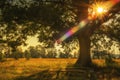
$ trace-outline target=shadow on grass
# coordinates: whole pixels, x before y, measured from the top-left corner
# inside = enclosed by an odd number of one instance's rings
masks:
[[[96,78],[96,80],[120,80],[120,67],[119,66],[115,66],[111,65],[112,66],[108,66],[102,67],[94,66],[94,73],[96,74],[94,74]]]
[[[94,72],[93,68],[87,67],[77,67],[73,65],[74,66],[68,65],[66,69],[67,74],[66,72],[68,79],[69,80],[96,80],[93,78],[95,78],[93,74],[94,74]]]
[[[71,69],[69,65],[67,69],[66,67],[67,77],[68,75],[68,80],[120,80],[120,65],[119,67],[117,63],[113,63],[111,64],[110,64],[104,67],[101,67],[94,64],[90,67],[83,67],[79,68],[81,67],[78,68],[74,66],[70,66],[72,67]]]
[[[18,77],[15,79],[13,80],[68,80],[66,79],[61,79],[64,77],[62,76],[66,76],[62,73],[61,75],[61,69],[56,69],[58,70],[54,69],[56,70],[52,69],[48,69],[48,70],[41,71],[37,73],[26,77],[22,76]]]
[[[61,68],[63,69],[49,69],[42,71],[41,71],[37,73],[26,77],[22,76],[19,77],[14,80],[120,80],[120,67],[116,66],[109,67],[111,66],[103,67],[99,67],[95,65],[94,65],[90,68],[85,67],[79,68],[72,66],[68,65],[65,69]]]
[[[49,70],[43,70],[45,71],[41,71],[37,73],[26,77],[22,76],[19,77],[14,80],[49,80],[47,79],[52,80],[52,74],[49,73]]]
[[[64,68],[60,69],[50,69],[38,72],[38,73],[25,77],[23,76],[18,77],[15,79],[13,80],[90,80],[91,74],[91,73],[87,72],[91,70],[85,68],[83,69],[84,68],[80,69],[71,67],[68,67],[66,68],[62,69]],[[92,78],[91,80],[93,80]]]

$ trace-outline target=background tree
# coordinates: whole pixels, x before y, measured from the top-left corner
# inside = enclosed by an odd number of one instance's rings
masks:
[[[28,60],[32,57],[31,56],[30,52],[26,50],[24,53],[26,59]]]
[[[32,58],[39,58],[40,56],[40,54],[38,50],[34,47],[30,46],[29,49],[30,54]]]
[[[4,54],[0,52],[0,61],[3,61],[4,58]]]

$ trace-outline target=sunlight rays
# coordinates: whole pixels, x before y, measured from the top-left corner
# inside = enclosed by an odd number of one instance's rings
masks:
[[[67,32],[55,42],[60,43],[68,38],[74,34],[81,29],[86,26],[86,24],[90,23],[88,22],[97,18],[98,18],[102,19],[104,16],[105,13],[106,15],[108,10],[109,11],[113,6],[119,2],[120,2],[120,0],[112,0],[103,2],[102,1],[100,2],[95,2],[92,6],[91,4],[92,12],[88,17],[88,18],[81,21],[78,25],[74,27],[69,30],[67,31],[69,32]]]

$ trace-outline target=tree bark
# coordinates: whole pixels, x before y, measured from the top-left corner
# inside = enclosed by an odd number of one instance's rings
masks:
[[[90,50],[90,39],[91,31],[88,25],[85,25],[87,26],[83,26],[85,27],[81,29],[78,35],[79,45],[80,49],[79,54],[79,56],[75,64],[75,66],[80,67],[86,67],[91,65],[91,61]],[[78,11],[77,13],[78,19],[78,21],[81,21],[88,18],[88,8],[89,0],[75,0],[75,3],[74,3]]]
[[[75,64],[75,66],[80,67],[87,67],[91,66],[92,60],[91,62],[90,49],[90,44],[91,40],[90,42],[90,36],[82,36],[78,38],[79,42],[80,49],[79,53],[80,51],[79,56]]]
[[[85,26],[85,27],[81,29],[78,35],[79,45],[80,49],[78,58],[75,64],[75,66],[80,67],[90,67],[92,63],[90,52],[90,46],[91,42],[90,38],[93,33],[92,28],[92,26],[88,25]]]

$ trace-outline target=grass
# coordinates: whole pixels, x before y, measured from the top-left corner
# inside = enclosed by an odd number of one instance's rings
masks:
[[[17,60],[11,59],[7,59],[6,61],[2,62],[0,62],[0,80],[52,80],[56,78],[58,73],[59,73],[59,70],[62,69],[66,68],[69,65],[73,65],[76,61],[76,59],[51,59],[47,58],[43,59],[39,58],[40,59],[29,59],[31,60],[21,59]],[[105,71],[106,71],[104,67],[106,66],[105,61],[103,60],[93,60],[93,63],[100,67],[100,69],[103,69],[98,71],[97,70],[96,74],[100,74],[98,73],[104,70]],[[63,75],[67,74],[63,71],[63,72],[59,74],[58,75],[62,77],[59,77],[59,79],[60,80],[68,80],[68,78]],[[117,64],[116,66],[119,66],[120,64],[120,60],[116,60],[114,61],[118,63]],[[81,78],[77,79],[77,76],[75,80],[79,80]],[[118,79],[114,79],[112,80],[116,80]],[[119,70],[120,68],[116,69]],[[58,79],[57,79],[55,80],[59,80]],[[73,77],[75,77],[74,75]]]
[[[4,80],[13,79],[20,76],[29,76],[33,74],[35,74],[41,71],[43,71],[47,69],[57,69],[64,68],[67,66],[65,65],[72,64],[77,60],[75,59],[29,59],[31,60],[22,59],[16,60],[12,59],[8,59],[4,62],[0,62],[0,80],[2,79]]]

